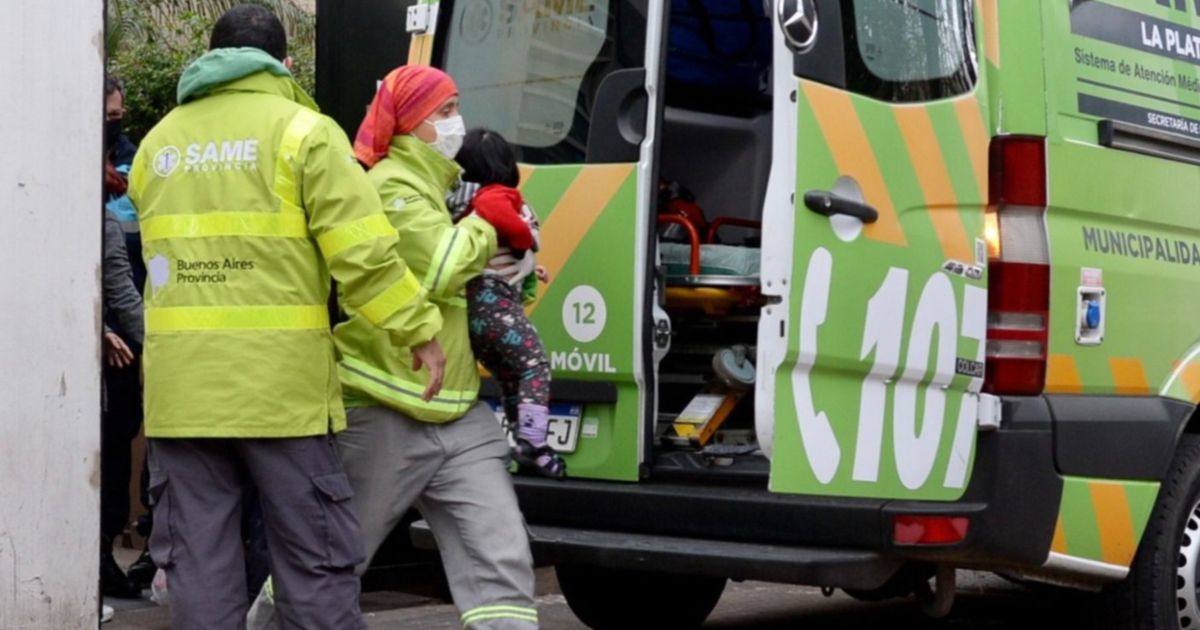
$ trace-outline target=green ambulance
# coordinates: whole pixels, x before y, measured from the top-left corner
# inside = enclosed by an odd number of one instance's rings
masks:
[[[408,62],[442,66],[458,80],[466,121],[498,130],[520,148],[523,194],[543,220],[541,262],[553,275],[530,308],[555,372],[552,441],[570,464],[567,481],[514,478],[538,557],[556,564],[563,593],[578,616],[593,627],[624,627],[631,609],[647,624],[698,625],[714,607],[728,578],[838,587],[864,600],[916,594],[929,614],[944,614],[953,600],[955,568],[980,569],[1104,593],[1107,628],[1190,628],[1200,624],[1197,572],[1200,567],[1200,297],[1200,3],[1189,0],[812,0],[677,2],[660,0],[445,0],[407,4]],[[687,22],[711,47],[718,29],[740,21],[747,46],[712,56],[712,77],[740,62],[761,82],[741,91],[676,81]]]

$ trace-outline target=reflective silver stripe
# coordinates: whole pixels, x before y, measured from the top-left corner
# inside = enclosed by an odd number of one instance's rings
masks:
[[[439,412],[456,412],[470,407],[474,403],[477,396],[477,391],[459,391],[443,389],[438,396],[433,397],[430,401],[422,400],[425,386],[396,378],[352,357],[344,357],[339,366],[344,380],[361,387],[385,391],[403,400],[404,404]]]
[[[538,614],[536,609],[532,608],[507,605],[489,605],[475,608],[466,612],[461,615],[461,620],[465,628],[476,622],[494,619],[513,619],[530,622],[534,624],[538,624]]]
[[[457,244],[462,234],[460,228],[455,227],[442,237],[435,251],[433,262],[437,263],[431,265],[424,282],[424,287],[432,294],[439,294],[439,285],[443,282],[444,272],[448,262],[457,256],[458,252]]]

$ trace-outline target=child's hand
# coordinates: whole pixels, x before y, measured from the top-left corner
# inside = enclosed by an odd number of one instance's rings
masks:
[[[535,268],[535,273],[539,281],[549,284],[551,278],[549,273],[547,269],[542,265],[537,265]]]

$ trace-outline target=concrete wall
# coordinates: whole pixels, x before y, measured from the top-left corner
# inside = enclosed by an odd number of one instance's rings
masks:
[[[0,223],[0,465],[0,629],[68,629],[97,627],[97,596],[99,449],[99,281],[101,213],[103,50],[103,2],[96,0],[5,0],[0,27]]]

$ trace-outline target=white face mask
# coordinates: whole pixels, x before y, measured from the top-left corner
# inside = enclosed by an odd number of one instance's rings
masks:
[[[433,148],[449,159],[453,159],[462,146],[466,131],[464,120],[461,115],[450,117],[432,122],[424,121],[433,126],[437,136],[434,142],[430,143]]]

